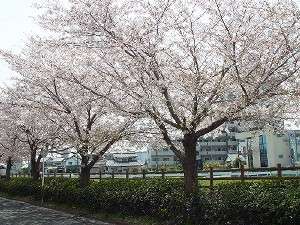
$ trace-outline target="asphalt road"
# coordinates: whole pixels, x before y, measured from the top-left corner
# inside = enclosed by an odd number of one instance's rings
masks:
[[[102,222],[94,220],[57,211],[50,209],[40,207],[31,205],[27,203],[22,202],[13,200],[9,200],[4,198],[0,198],[0,224],[3,225],[113,225],[111,224]]]

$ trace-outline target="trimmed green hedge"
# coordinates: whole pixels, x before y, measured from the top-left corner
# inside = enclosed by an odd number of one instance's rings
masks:
[[[80,206],[98,211],[115,212],[133,215],[148,215],[168,221],[172,224],[223,225],[292,225],[300,224],[300,181],[255,182],[235,183],[229,183],[216,186],[213,192],[202,190],[198,193],[192,196],[188,196],[184,194],[182,181],[174,179],[170,180],[156,179],[137,180],[109,179],[105,179],[100,182],[92,182],[87,188],[80,188],[78,180],[74,179],[58,178],[47,178],[44,190],[44,200]],[[14,195],[25,196],[33,196],[37,199],[41,199],[41,186],[40,182],[34,182],[29,178],[14,178],[9,181],[4,180],[0,180],[0,191]]]

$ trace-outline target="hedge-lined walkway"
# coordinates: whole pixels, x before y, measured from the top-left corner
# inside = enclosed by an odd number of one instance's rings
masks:
[[[86,188],[81,188],[77,179],[60,178],[46,178],[43,193],[45,202],[61,203],[70,205],[72,207],[78,207],[90,212],[101,213],[117,213],[122,215],[135,217],[146,216],[174,225],[275,225],[300,225],[300,180],[283,180],[248,182],[225,183],[216,185],[212,190],[202,189],[192,195],[187,195],[184,193],[182,180],[174,179],[138,179],[134,180],[116,179],[104,179],[99,182],[91,182]],[[0,179],[0,192],[8,195],[33,198],[35,200],[41,200],[42,190],[40,181],[34,181],[29,178],[14,178],[10,180]],[[4,224],[0,220],[0,225]]]
[[[0,198],[0,224],[3,225],[62,225],[60,224],[67,225],[81,225],[85,224],[92,225],[113,225],[110,224],[94,220],[76,216],[69,214],[45,208],[34,206],[27,203],[22,202],[13,200],[9,200],[4,198]]]

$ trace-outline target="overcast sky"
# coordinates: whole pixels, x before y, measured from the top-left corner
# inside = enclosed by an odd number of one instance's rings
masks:
[[[24,45],[29,36],[37,32],[38,28],[35,24],[32,17],[34,14],[34,10],[32,6],[34,0],[0,0],[0,49],[11,49],[15,51],[20,51]],[[0,60],[0,85],[9,84],[9,78],[14,74],[9,69],[7,65]]]

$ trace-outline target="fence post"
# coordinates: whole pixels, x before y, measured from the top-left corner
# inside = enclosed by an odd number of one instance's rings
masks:
[[[69,173],[69,178],[71,178],[71,175],[73,174]]]
[[[245,174],[245,170],[244,165],[240,165],[240,171],[241,175],[240,173],[241,181],[244,182]]]
[[[280,163],[278,163],[277,166],[277,175],[278,177],[282,177],[282,168]]]
[[[114,170],[112,170],[112,174],[110,175],[112,175],[112,179],[114,179]]]
[[[99,174],[99,180],[103,179],[102,178],[102,172],[100,167]]]
[[[165,179],[165,171],[162,167],[161,171],[162,175],[162,179]]]
[[[210,186],[210,190],[213,190],[213,167],[211,167],[209,168],[209,172]]]
[[[56,171],[54,171],[54,177],[56,177]]]
[[[142,171],[143,179],[146,179],[146,170],[144,168]]]
[[[128,181],[129,177],[129,169],[127,167],[126,172],[126,178]]]

